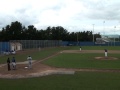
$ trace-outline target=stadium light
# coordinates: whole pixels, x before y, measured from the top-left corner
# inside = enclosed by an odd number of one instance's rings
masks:
[[[114,47],[115,45],[115,30],[116,26],[114,26]]]
[[[93,43],[94,41],[94,23],[93,25]]]
[[[78,31],[77,33],[77,46],[78,44]]]
[[[105,21],[103,21],[103,33],[105,36]]]

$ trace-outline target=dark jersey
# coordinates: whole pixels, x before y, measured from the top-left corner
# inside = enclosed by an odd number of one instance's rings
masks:
[[[105,49],[105,52],[107,52],[107,49]]]

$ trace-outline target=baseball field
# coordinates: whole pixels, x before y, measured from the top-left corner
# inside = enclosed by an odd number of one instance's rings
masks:
[[[57,90],[107,90],[119,90],[120,88],[120,84],[119,86],[120,80],[120,47],[118,46],[83,46],[81,51],[79,50],[79,46],[72,46],[68,47],[61,47],[47,48],[39,50],[35,49],[29,50],[18,51],[16,55],[5,55],[0,56],[0,90]],[[15,57],[17,64],[17,69],[8,71],[6,62],[8,57],[11,59],[13,56]],[[28,66],[27,57],[29,55],[33,58],[32,69],[24,68]],[[108,55],[106,58],[104,54],[104,49],[108,49]]]

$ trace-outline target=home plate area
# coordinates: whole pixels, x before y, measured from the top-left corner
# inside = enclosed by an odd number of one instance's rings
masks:
[[[39,62],[37,64],[35,59],[34,61],[33,59],[33,62],[32,69],[29,69],[28,66],[28,62],[27,61],[25,62],[19,62],[16,64],[17,66],[16,70],[12,70],[8,71],[7,68],[7,64],[1,65],[0,70],[0,78],[7,78],[11,79],[18,78],[24,78],[37,77],[49,75],[56,74],[73,74],[76,72],[73,70],[69,70],[61,68],[57,68],[45,65]]]

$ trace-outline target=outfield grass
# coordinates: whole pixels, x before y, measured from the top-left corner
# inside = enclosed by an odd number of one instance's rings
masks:
[[[120,46],[81,46],[82,50],[102,50],[106,49],[111,50],[120,50]],[[77,50],[81,47],[79,46],[71,46],[70,49],[73,50]]]
[[[0,79],[0,90],[119,90],[120,88],[120,73],[116,73],[100,72],[78,72],[74,75],[53,75],[42,77],[37,78],[21,79]]]
[[[37,50],[39,51],[33,52],[28,52],[23,54],[9,55],[4,56],[0,56],[0,64],[5,63],[6,63],[6,61],[8,57],[12,58],[13,56],[17,59],[15,60],[19,62],[20,61],[26,61],[26,57],[27,59],[28,55],[31,55],[34,60],[39,60],[46,57],[51,55],[62,50],[79,50],[79,46],[70,46],[68,47],[57,47],[53,48],[41,49],[41,51]],[[104,50],[106,48],[109,50],[120,50],[120,47],[118,46],[84,46],[83,45],[82,50]]]
[[[96,60],[95,57],[105,56],[102,54],[97,54],[79,53],[75,54],[77,53],[63,53],[59,55],[49,59],[45,61],[42,62],[51,66],[59,67],[68,68],[90,68],[105,69],[120,69],[120,55],[118,54],[109,54],[109,56],[115,57],[119,59],[117,60]]]

